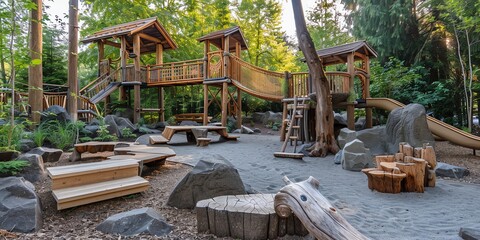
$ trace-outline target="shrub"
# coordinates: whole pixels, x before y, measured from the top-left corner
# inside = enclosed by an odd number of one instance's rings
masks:
[[[21,160],[14,160],[12,161],[0,162],[0,174],[15,175],[20,172],[26,167],[30,165],[31,164],[27,161]]]
[[[43,128],[47,131],[47,135],[46,139],[53,145],[57,148],[64,150],[66,150],[71,147],[77,140],[80,130],[85,124],[84,122],[78,121],[76,123],[68,122],[63,123],[56,120],[45,122]]]
[[[135,133],[134,135],[131,129],[126,127],[122,129],[121,128],[122,133],[122,137],[125,138],[132,138],[136,137]]]

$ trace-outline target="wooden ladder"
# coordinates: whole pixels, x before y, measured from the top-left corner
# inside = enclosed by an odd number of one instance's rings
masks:
[[[304,155],[301,153],[295,153],[298,142],[300,135],[300,123],[303,118],[305,106],[304,101],[306,100],[302,100],[300,104],[296,96],[294,99],[293,108],[290,115],[290,119],[285,121],[288,121],[287,125],[288,125],[286,136],[280,152],[275,152],[274,155],[276,157],[291,158],[302,159]],[[293,146],[293,153],[285,152],[287,145],[290,140]]]

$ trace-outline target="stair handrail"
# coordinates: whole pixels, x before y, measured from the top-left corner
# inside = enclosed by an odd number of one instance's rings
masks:
[[[105,85],[104,86],[102,90],[109,84],[116,81],[117,80],[111,76],[115,76],[119,70],[120,69],[118,69],[113,72],[109,74],[104,74],[93,81],[80,90],[80,95],[90,98],[97,94],[97,93],[101,91],[98,91],[94,94],[89,94],[92,92],[97,89],[98,86],[103,85]]]

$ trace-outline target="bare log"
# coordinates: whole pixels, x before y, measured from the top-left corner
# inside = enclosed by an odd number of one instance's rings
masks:
[[[305,181],[289,184],[281,189],[275,196],[275,210],[280,216],[287,217],[288,213],[287,207],[294,213],[310,233],[310,234],[318,239],[368,239],[346,221],[324,196],[318,191],[319,181],[312,177],[310,177]]]

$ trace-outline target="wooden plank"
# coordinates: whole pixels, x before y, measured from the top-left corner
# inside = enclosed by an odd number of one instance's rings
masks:
[[[111,192],[106,194],[101,195],[92,197],[85,199],[81,199],[67,202],[63,202],[61,203],[57,202],[57,210],[60,210],[73,207],[101,201],[110,199],[123,196],[129,195],[142,192],[148,189],[150,185],[138,185],[140,186],[135,186],[127,189],[123,189],[120,191]]]
[[[47,173],[51,179],[61,178],[86,174],[91,173],[96,173],[104,171],[109,171],[127,168],[135,167],[139,166],[136,160],[129,161],[120,161],[122,162],[105,161],[90,163],[86,163],[71,165],[55,167],[51,167],[47,168]]]
[[[138,164],[137,164],[130,167],[126,168],[112,170],[108,170],[93,172],[86,174],[70,176],[59,178],[53,179],[52,182],[51,189],[54,190],[72,187],[85,185],[94,183],[108,181],[125,178],[136,176],[139,174],[138,168]]]
[[[164,137],[161,135],[150,135],[149,138],[149,143],[152,145],[159,144],[163,144],[168,142],[169,140]]]
[[[108,194],[139,187],[149,186],[149,182],[146,180],[138,176],[133,177],[125,178],[104,182],[97,183],[74,187],[55,190],[52,191],[53,194],[58,203],[69,202],[85,199],[92,198],[103,195],[108,195]]]
[[[166,155],[166,156],[158,154],[142,153],[134,153],[136,154],[128,155],[114,155],[109,157],[108,156],[106,161],[110,161],[110,160],[114,161],[123,160],[127,160],[129,159],[134,160],[140,163],[144,163],[144,164],[157,161],[163,161],[170,156]]]
[[[167,147],[150,146],[144,145],[134,145],[127,147],[115,148],[114,153],[117,155],[126,155],[140,153],[156,154],[169,157],[171,156],[175,156],[176,154],[171,148]]]

